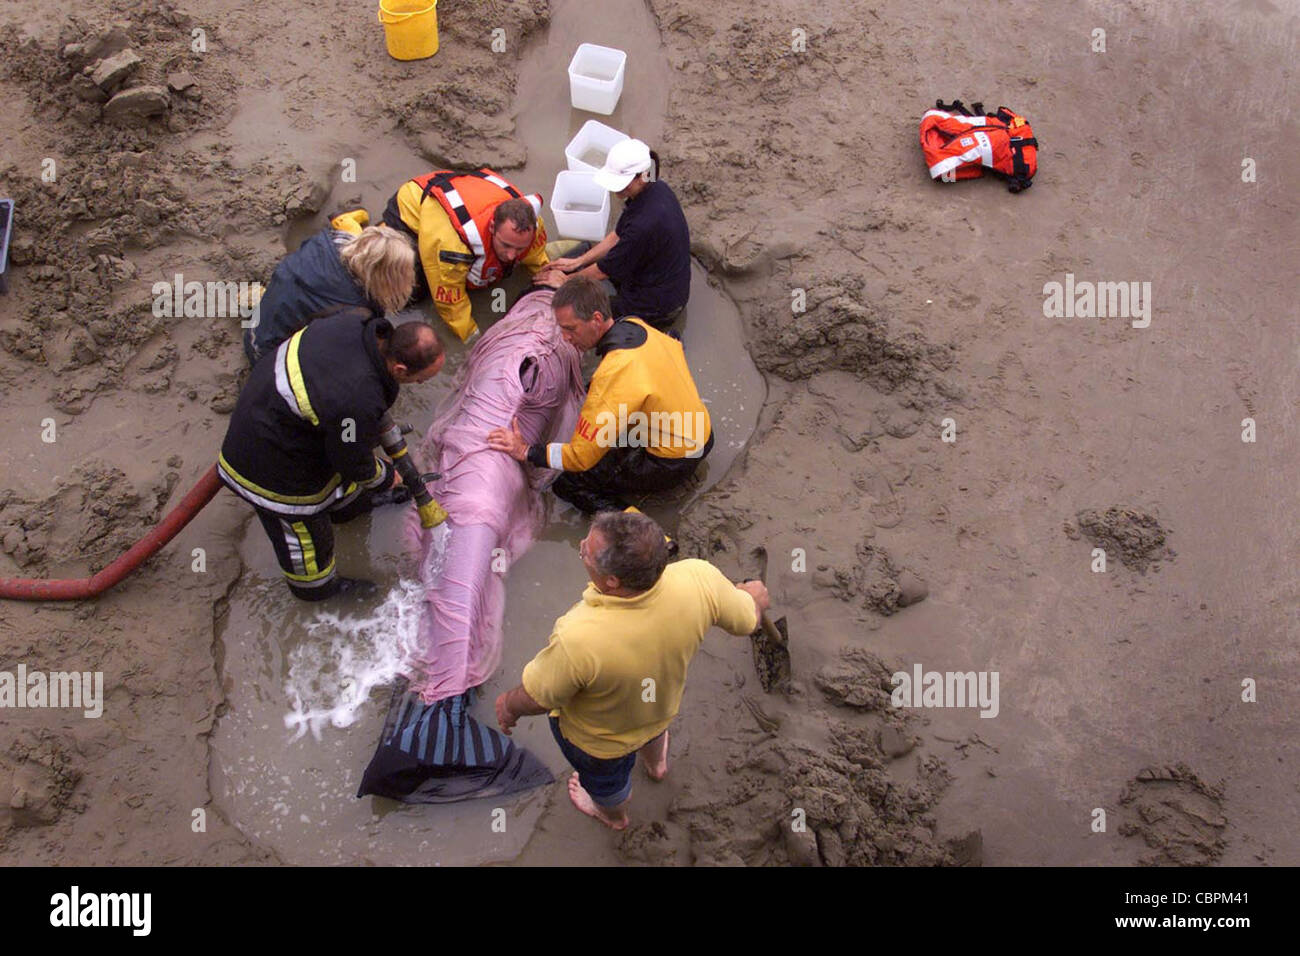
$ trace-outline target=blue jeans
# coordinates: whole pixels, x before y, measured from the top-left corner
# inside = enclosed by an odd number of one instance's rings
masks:
[[[595,757],[578,748],[561,735],[558,718],[551,716],[549,722],[554,737],[565,757],[579,774],[579,782],[598,806],[609,808],[617,806],[629,798],[631,790],[631,774],[636,762],[637,752],[633,752],[623,757],[610,759]]]

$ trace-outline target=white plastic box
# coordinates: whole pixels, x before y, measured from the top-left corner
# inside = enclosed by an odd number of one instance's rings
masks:
[[[613,146],[617,143],[630,138],[627,134],[594,120],[588,120],[566,147],[565,152],[569,171],[597,172],[603,167],[605,157]]]
[[[589,172],[564,170],[558,174],[552,194],[552,212],[561,237],[597,242],[607,236],[610,211],[610,193],[594,181],[594,173]]]
[[[583,42],[577,49],[568,67],[571,92],[571,103],[573,108],[608,115],[614,111],[622,92],[626,65],[626,53],[621,50]]]

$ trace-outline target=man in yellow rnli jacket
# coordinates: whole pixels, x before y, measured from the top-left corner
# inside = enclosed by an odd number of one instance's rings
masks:
[[[688,369],[681,343],[635,317],[612,319],[608,295],[595,280],[574,276],[558,289],[551,304],[564,339],[580,351],[594,349],[601,360],[594,373],[574,434],[569,442],[528,445],[517,427],[493,430],[488,436],[489,446],[524,462],[563,471],[551,490],[586,514],[627,508],[623,495],[640,495],[668,490],[686,482],[714,445],[711,420]]]
[[[405,182],[390,199],[382,216],[385,224],[407,235],[416,246],[420,261],[413,303],[431,295],[441,319],[465,342],[478,331],[467,292],[487,288],[510,275],[516,263],[521,263],[535,274],[549,264],[545,226],[540,217],[542,202],[540,194],[523,195],[500,175],[486,167],[472,172],[432,171]],[[359,232],[369,218],[364,209],[338,215],[330,225],[344,231]]]

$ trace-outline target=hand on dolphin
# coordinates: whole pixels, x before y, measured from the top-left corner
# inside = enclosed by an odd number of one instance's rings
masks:
[[[495,700],[495,711],[498,724],[505,735],[510,736],[518,718],[511,710],[508,703],[509,692],[503,692]]]
[[[552,264],[535,275],[532,280],[534,285],[546,286],[557,289],[567,281],[569,277],[566,273]]]
[[[504,452],[519,461],[525,462],[529,447],[517,424],[517,418],[512,418],[510,430],[499,428],[492,430],[487,437],[488,444],[492,449]]]

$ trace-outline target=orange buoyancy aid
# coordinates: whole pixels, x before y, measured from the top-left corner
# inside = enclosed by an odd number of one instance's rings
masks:
[[[475,171],[460,173],[447,170],[436,170],[412,179],[421,187],[421,202],[433,197],[442,205],[455,229],[475,258],[466,277],[466,286],[471,289],[483,289],[502,278],[511,271],[499,262],[490,242],[486,241],[494,212],[501,202],[514,198],[523,198],[527,200],[540,220],[543,199],[539,193],[523,195],[510,183],[489,168],[485,167]]]
[[[920,141],[931,177],[948,181],[977,178],[988,169],[1006,177],[1010,191],[1015,193],[1030,187],[1037,170],[1037,141],[1027,120],[1006,107],[999,107],[995,115],[984,115],[982,105],[975,102],[973,111],[967,111],[959,99],[947,106],[940,100],[923,115],[920,127]]]

